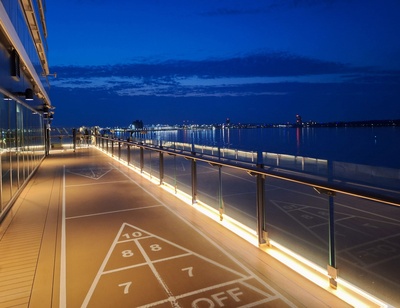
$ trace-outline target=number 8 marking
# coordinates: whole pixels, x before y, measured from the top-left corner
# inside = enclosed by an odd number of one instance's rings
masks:
[[[122,257],[126,258],[127,257],[131,257],[135,254],[131,251],[133,250],[125,250],[123,251],[122,252]]]
[[[154,251],[160,251],[162,249],[161,246],[157,244],[152,244],[154,245],[150,245],[151,250]]]

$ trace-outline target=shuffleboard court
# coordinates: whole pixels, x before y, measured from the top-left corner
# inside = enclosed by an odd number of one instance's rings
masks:
[[[78,158],[64,167],[63,194],[63,233],[62,240],[60,306],[73,307],[295,307],[291,302],[207,237],[173,212],[162,202],[138,185],[126,170],[119,169],[112,165],[107,157],[99,155],[89,161],[87,157]]]

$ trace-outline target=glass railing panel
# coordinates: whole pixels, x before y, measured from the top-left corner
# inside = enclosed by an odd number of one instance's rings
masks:
[[[148,173],[151,177],[154,177],[159,178],[159,152],[147,149],[144,149],[143,154],[144,162],[143,171]]]
[[[235,154],[234,159],[241,161],[249,162],[253,163],[257,163],[257,152],[249,151],[245,151],[235,150],[234,152]]]
[[[335,198],[335,217],[337,261],[338,276],[396,307],[400,302],[400,264],[400,230],[399,211],[398,207],[388,205],[342,194],[337,194]]]
[[[134,166],[136,168],[140,168],[140,147],[136,146],[131,146],[130,149],[130,165]]]
[[[175,189],[177,189],[177,157],[176,155],[172,155],[164,154],[164,177],[163,181],[171,187]]]
[[[195,152],[204,155],[210,156],[214,156],[218,157],[218,156],[220,152],[218,148],[219,147],[214,146],[200,145],[195,144],[194,147]]]
[[[312,158],[306,157],[301,157],[303,166],[302,167],[302,171],[304,171],[308,173],[314,174],[327,177],[328,175],[328,161],[323,159]]]
[[[255,231],[257,227],[256,218],[256,177],[250,175],[245,171],[233,168],[223,167],[222,172],[222,191],[224,207],[224,213],[230,217],[240,222]]]
[[[113,157],[115,156],[117,152],[116,145],[116,141],[112,139],[110,141],[109,139],[108,145],[107,143],[108,149],[109,155],[110,153]]]
[[[120,157],[118,157],[122,160],[126,162],[128,161],[128,156],[127,143],[125,142],[121,142],[120,145],[119,153]]]
[[[329,205],[328,196],[318,194],[312,187],[275,178],[267,177],[265,187],[265,197],[266,201],[265,214],[265,225],[270,239],[275,241],[325,269],[329,261],[328,239]]]
[[[264,165],[268,166],[275,167],[279,164],[279,159],[278,154],[274,153],[263,152],[263,161]]]
[[[276,167],[284,169],[294,170],[316,175],[327,177],[328,175],[328,160],[306,157],[272,153],[263,152],[262,155],[263,165],[270,167]]]
[[[220,207],[224,206],[221,201],[222,201],[222,195],[220,199],[220,190],[222,193],[222,186],[220,181],[219,170],[219,166],[213,166],[205,162],[197,161],[197,200],[198,200],[219,211]]]
[[[368,191],[373,190],[381,194],[399,198],[400,194],[399,190],[400,184],[400,171],[399,169],[384,167],[341,162],[334,161],[333,164],[333,178],[337,181],[346,183],[346,185],[354,185],[358,188],[366,189]]]
[[[192,195],[191,164],[191,160],[187,160],[183,157],[171,155],[164,155],[164,181],[170,185],[175,185],[177,189],[181,191],[190,196]]]

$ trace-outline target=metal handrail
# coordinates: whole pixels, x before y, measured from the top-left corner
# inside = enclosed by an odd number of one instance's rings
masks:
[[[211,155],[202,153],[198,153],[184,150],[172,150],[168,147],[167,149],[162,146],[150,145],[152,146],[146,145],[140,142],[130,142],[118,139],[98,136],[101,139],[108,140],[129,146],[135,146],[147,150],[160,152],[181,157],[192,160],[199,161],[241,170],[256,175],[261,175],[305,185],[325,191],[345,194],[351,196],[360,198],[393,206],[400,207],[400,199],[371,191],[368,191],[352,187],[327,179],[323,180],[321,176],[312,176],[296,171],[288,171],[283,169],[275,170],[277,168],[270,168],[267,166],[260,166],[255,163],[250,163]]]

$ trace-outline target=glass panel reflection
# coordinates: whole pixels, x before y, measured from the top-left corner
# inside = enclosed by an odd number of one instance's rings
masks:
[[[175,156],[165,155],[164,157],[165,159],[164,164],[165,180],[168,184],[173,185],[168,181],[172,181],[176,183],[176,188],[189,196],[193,195],[192,194],[191,177],[191,161],[178,156],[174,157]]]
[[[256,177],[250,175],[245,171],[233,168],[224,167],[222,170],[222,186],[224,205],[224,210],[225,214],[254,230],[257,228],[256,217]]]
[[[400,295],[398,291],[400,287],[400,224],[398,212],[399,208],[342,194],[338,194],[335,198],[337,265],[340,277],[349,281],[366,291],[388,301],[390,304],[400,303]]]
[[[159,178],[159,153],[156,151],[148,150],[144,150],[143,152],[144,162],[144,166],[143,171],[149,173],[150,177],[154,177]]]
[[[322,267],[325,269],[329,261],[328,256],[328,232],[329,204],[328,197],[323,195],[318,195],[311,187],[278,179],[267,177],[265,189],[266,206],[265,217],[266,228],[271,239]]]
[[[220,185],[219,178],[219,166],[213,166],[209,164],[204,162],[198,161],[197,164],[197,199],[202,202],[217,210],[223,205],[219,201],[219,189]]]

